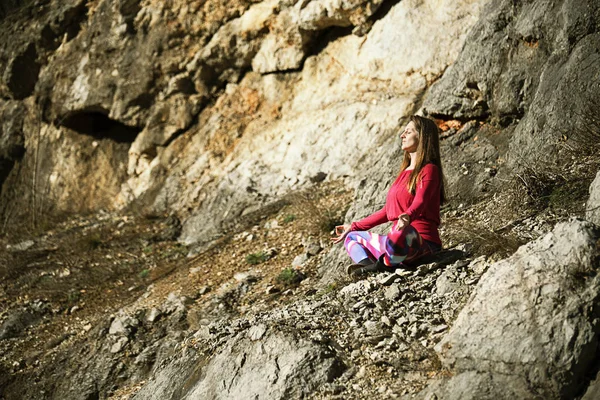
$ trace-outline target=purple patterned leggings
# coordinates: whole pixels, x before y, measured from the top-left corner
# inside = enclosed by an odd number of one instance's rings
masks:
[[[395,230],[387,235],[381,235],[365,231],[351,231],[345,238],[344,245],[352,260],[357,263],[362,260],[368,258],[373,261],[378,260],[382,255],[384,264],[388,266],[395,267],[403,263],[408,263],[426,255],[438,252],[441,248],[438,244],[423,240],[415,228],[410,225],[401,231]]]

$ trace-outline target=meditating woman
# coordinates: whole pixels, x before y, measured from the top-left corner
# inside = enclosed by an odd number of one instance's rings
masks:
[[[438,230],[440,222],[440,206],[445,200],[444,179],[440,156],[438,127],[431,119],[413,115],[400,136],[404,155],[399,174],[389,190],[385,205],[382,209],[367,217],[358,221],[336,227],[335,232],[337,236],[331,240],[335,243],[343,241],[346,249],[354,263],[348,267],[347,272],[351,274],[360,275],[371,272],[392,270],[402,265],[410,265],[422,257],[440,251],[442,246]],[[394,221],[389,235],[379,235],[367,231],[372,228],[388,221]]]

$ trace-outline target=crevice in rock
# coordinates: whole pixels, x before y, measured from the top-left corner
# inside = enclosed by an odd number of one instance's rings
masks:
[[[64,37],[67,43],[78,35],[82,28],[83,23],[87,20],[87,5],[86,1],[81,1],[80,4],[70,8],[60,15],[55,17],[54,19],[45,25],[41,32],[41,46],[46,49],[52,51],[59,47]]]
[[[429,117],[444,121],[450,121],[454,120],[458,121],[462,123],[466,123],[470,121],[489,122],[490,113],[487,110],[479,114],[470,114],[461,116],[461,117],[450,114],[440,113],[428,113]]]
[[[377,21],[384,18],[394,6],[402,1],[403,0],[390,0],[382,3],[375,13],[372,14],[368,19],[373,22]]]
[[[320,53],[332,42],[342,37],[352,34],[354,26],[342,27],[337,26],[333,26],[322,31],[313,39],[312,46],[307,46],[307,49],[305,59],[311,56],[316,55]]]
[[[106,111],[89,110],[83,111],[73,112],[60,121],[59,124],[77,132],[81,134],[88,135],[100,139],[110,139],[120,143],[132,143],[135,139],[141,130],[137,128],[128,126],[108,117]]]
[[[199,123],[199,117],[203,110],[207,107],[210,102],[206,99],[202,105],[199,108],[198,112],[194,115],[190,123],[184,128],[177,131],[170,136],[162,145],[162,147],[167,147],[173,142],[180,136],[186,132],[190,130],[190,128]]]
[[[127,26],[128,33],[133,34],[135,33],[135,29],[134,22],[136,16],[141,9],[140,0],[122,0],[118,5],[118,9],[124,20]]]
[[[14,167],[15,161],[10,159],[7,159],[0,157],[0,189]]]
[[[38,54],[34,43],[30,43],[27,47],[24,52],[15,57],[10,67],[10,76],[7,82],[7,85],[16,100],[21,100],[31,95],[37,82],[41,66],[37,61]]]

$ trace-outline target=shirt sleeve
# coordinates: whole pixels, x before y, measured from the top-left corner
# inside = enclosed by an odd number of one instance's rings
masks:
[[[422,169],[420,178],[417,183],[416,187],[414,200],[406,212],[412,221],[421,214],[425,208],[428,201],[438,192],[439,188],[440,180],[438,168],[434,164],[429,164]]]
[[[352,222],[351,227],[351,231],[365,231],[370,229],[378,225],[388,222],[387,214],[384,206],[383,208],[367,217],[364,218],[356,222]]]

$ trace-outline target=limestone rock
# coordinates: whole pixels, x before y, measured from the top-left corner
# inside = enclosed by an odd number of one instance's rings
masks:
[[[135,331],[136,327],[140,322],[136,319],[127,315],[120,315],[115,318],[112,322],[109,329],[109,334],[114,335],[128,336]]]
[[[236,124],[229,125],[233,118],[230,111],[214,108],[209,116],[200,115],[201,121],[219,121],[220,126],[206,123],[200,130],[205,137],[221,137],[237,146],[229,148],[225,160],[214,159],[205,151],[206,145],[197,137],[185,144],[185,157],[171,173],[156,199],[165,199],[168,193],[181,193],[181,204],[195,197],[200,203],[184,223],[180,240],[186,244],[202,246],[217,236],[229,217],[242,215],[253,206],[265,205],[291,190],[310,185],[310,179],[319,173],[325,173],[331,180],[345,175],[352,185],[360,179],[356,172],[361,156],[347,158],[347,148],[353,148],[375,160],[371,176],[385,177],[372,182],[384,182],[394,174],[400,151],[396,142],[398,120],[413,112],[414,102],[457,56],[468,29],[473,24],[481,6],[478,0],[440,3],[400,2],[393,6],[371,29],[365,38],[347,34],[328,43],[326,50],[306,59],[300,72],[284,76],[248,74],[236,85],[229,86],[221,101],[242,106],[258,117],[268,115],[274,109],[283,111],[282,117],[246,122],[238,117]],[[228,35],[222,34],[214,37],[204,49],[201,63],[224,58]],[[239,39],[230,45],[235,47],[233,65],[255,51],[242,46]],[[273,18],[262,14],[271,3],[261,3],[250,8],[260,7],[260,22]],[[442,29],[446,33],[435,40],[430,32]],[[363,203],[380,204],[379,200],[369,197]],[[214,166],[210,175],[205,172],[210,166]],[[371,190],[365,190],[365,196],[372,196]],[[396,29],[400,20],[404,29]]]
[[[597,294],[600,289],[600,280],[595,273],[598,233],[590,223],[573,220],[567,223],[558,224],[551,233],[522,247],[511,257],[493,264],[480,280],[475,294],[459,315],[451,330],[436,347],[444,364],[460,371],[477,371],[490,373],[495,381],[501,376],[521,388],[524,377],[537,394],[549,399],[571,397],[581,389],[586,372],[593,362],[597,344],[598,320],[594,313],[598,306]],[[480,381],[480,377],[465,376],[447,384],[453,386],[466,379],[474,384]],[[456,393],[442,397],[455,398]]]
[[[194,386],[184,399],[207,398],[224,399],[260,396],[271,399],[298,398],[307,395],[320,384],[330,381],[343,372],[344,367],[340,360],[326,350],[304,340],[281,334],[272,334],[257,342],[252,342],[240,337],[234,338],[231,343],[212,360],[205,370],[205,378]],[[228,368],[235,359],[234,368]],[[221,384],[226,381],[225,390]]]
[[[457,61],[431,89],[431,93],[425,100],[424,106],[431,114],[450,119],[469,120],[490,120],[504,127],[513,126],[501,133],[506,143],[510,143],[510,163],[514,166],[525,160],[553,160],[557,149],[551,145],[565,133],[572,142],[576,135],[573,128],[585,122],[580,118],[590,100],[596,97],[600,90],[597,84],[590,84],[599,71],[598,63],[593,60],[600,44],[594,23],[600,16],[600,7],[593,1],[562,0],[558,2],[536,1],[528,3],[515,3],[505,0],[489,2],[483,15],[470,33],[465,47]],[[554,15],[564,15],[564,24],[556,24]],[[542,132],[551,132],[552,139]]]
[[[467,371],[458,374],[450,379],[434,381],[430,386],[416,396],[403,397],[403,399],[431,400],[433,399],[456,400],[502,400],[536,398],[530,390],[527,382],[524,378],[516,376],[506,376],[499,374],[492,374],[488,372]]]
[[[590,193],[589,199],[586,204],[586,219],[591,222],[595,224],[600,226],[600,170],[596,176],[589,189]]]
[[[186,355],[160,371],[155,379],[142,388],[133,398],[137,400],[144,400],[166,398],[173,392],[179,392],[183,399],[211,398],[216,399],[245,398],[259,396],[266,399],[301,398],[308,395],[320,385],[331,381],[342,374],[345,368],[342,362],[329,350],[292,334],[275,333],[264,336],[255,342],[242,333],[230,339],[226,346],[217,354],[210,361],[204,368],[201,376],[194,373],[194,356]],[[180,393],[184,383],[189,390]],[[181,378],[187,375],[188,380]]]

